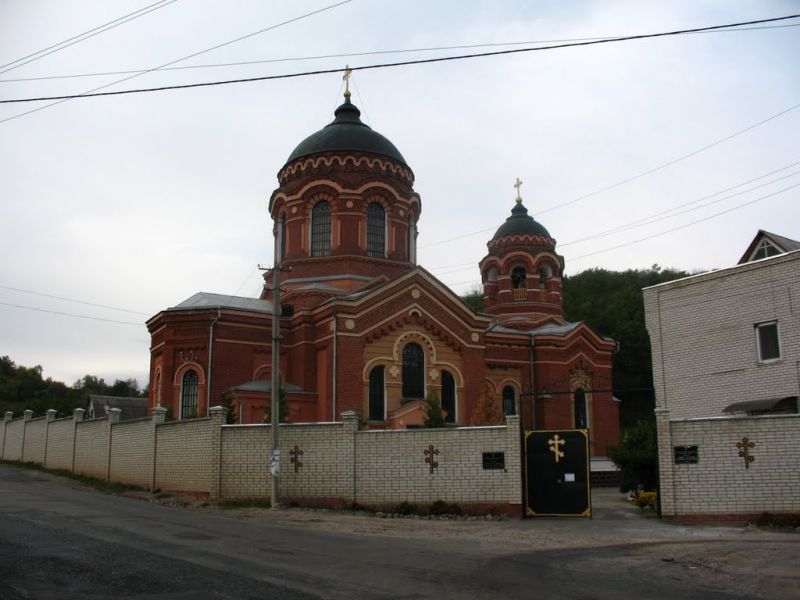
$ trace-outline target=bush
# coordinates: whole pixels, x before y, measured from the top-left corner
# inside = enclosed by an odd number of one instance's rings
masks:
[[[763,512],[756,519],[755,524],[761,527],[792,528],[800,527],[800,515],[796,514],[774,514],[767,512]]]
[[[462,514],[462,510],[459,505],[455,503],[449,504],[441,500],[436,500],[430,507],[428,512],[432,515],[446,515],[450,514],[454,515],[458,515]]]
[[[657,473],[657,439],[655,422],[647,420],[639,422],[625,431],[618,446],[607,448],[607,455],[619,469],[620,486],[622,490],[635,490],[641,486],[644,490],[656,490],[658,480]]]
[[[423,428],[443,428],[445,425],[445,418],[441,408],[441,403],[439,395],[435,390],[431,390],[425,400],[425,415],[423,423]]]
[[[644,510],[655,510],[657,506],[657,492],[640,492],[635,499],[635,504],[640,508]]]
[[[395,509],[394,512],[403,515],[412,515],[419,514],[419,508],[417,504],[411,503],[406,501],[402,501]]]

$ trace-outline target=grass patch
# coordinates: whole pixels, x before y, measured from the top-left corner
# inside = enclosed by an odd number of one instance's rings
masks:
[[[102,492],[116,494],[131,491],[147,491],[140,486],[133,485],[115,481],[109,481],[72,472],[65,469],[48,469],[43,466],[36,463],[19,461],[1,460],[1,464],[37,471],[73,480],[87,486]]]

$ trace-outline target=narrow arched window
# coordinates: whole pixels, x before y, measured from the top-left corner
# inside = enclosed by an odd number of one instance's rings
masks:
[[[413,215],[410,215],[408,221],[408,226],[407,230],[408,234],[408,258],[409,262],[416,264],[416,224]]]
[[[540,288],[544,288],[546,285],[546,281],[552,277],[552,268],[547,264],[542,264],[539,269],[539,284]]]
[[[385,413],[385,366],[376,366],[370,371],[369,378],[368,421],[384,421],[386,416]]]
[[[331,252],[331,205],[326,201],[320,201],[312,208],[311,222],[311,256],[329,256]]]
[[[588,409],[587,400],[585,392],[582,388],[577,388],[574,392],[574,425],[576,429],[585,429],[589,427]]]
[[[368,256],[375,257],[385,257],[386,218],[384,206],[377,202],[373,202],[368,206],[367,213],[367,250]]]
[[[421,347],[417,343],[411,342],[406,345],[403,350],[402,392],[403,400],[423,399],[425,394],[424,361],[424,354]]]
[[[278,248],[279,252],[278,256],[280,261],[286,258],[286,248],[287,244],[286,237],[286,213],[281,213],[279,220],[278,234],[279,238],[278,241]]]
[[[516,394],[515,390],[512,386],[508,385],[502,389],[502,402],[504,415],[517,415],[516,404]]]
[[[455,382],[452,374],[446,370],[441,370],[441,402],[442,410],[445,411],[445,423],[456,423],[456,391]]]
[[[521,289],[527,287],[527,277],[525,269],[521,265],[513,268],[511,273],[512,287],[515,289]]]
[[[199,393],[198,376],[194,370],[189,370],[183,375],[181,389],[181,402],[180,419],[187,419],[198,417],[198,397]]]

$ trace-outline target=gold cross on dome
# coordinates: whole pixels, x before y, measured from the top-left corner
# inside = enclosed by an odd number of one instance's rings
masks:
[[[349,82],[352,74],[352,70],[349,67],[347,64],[343,75],[343,79],[345,83],[345,88],[344,97],[350,97],[351,95],[349,88]]]
[[[520,195],[520,188],[523,182],[518,178],[517,177],[514,186],[512,186],[516,188],[517,192],[516,202],[521,204],[522,200],[522,199]]]

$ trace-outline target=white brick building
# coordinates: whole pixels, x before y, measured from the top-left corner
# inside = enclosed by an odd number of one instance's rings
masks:
[[[797,409],[800,380],[800,251],[796,251],[654,286],[644,290],[646,323],[651,339],[658,433],[662,515],[685,520],[745,520],[761,512],[800,512],[800,416]]]

